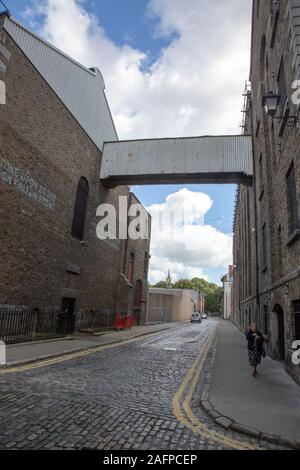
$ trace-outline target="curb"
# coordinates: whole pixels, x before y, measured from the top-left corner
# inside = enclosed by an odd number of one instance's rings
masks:
[[[206,373],[205,376],[204,387],[202,393],[201,392],[200,404],[205,413],[218,425],[225,429],[237,432],[248,436],[252,438],[263,440],[272,444],[284,446],[294,450],[300,450],[300,441],[294,440],[281,436],[268,434],[242,424],[237,422],[233,419],[220,413],[209,400],[209,396],[211,380],[211,373]],[[210,370],[212,370],[215,361],[216,349],[216,341],[212,346],[214,349],[210,363]]]
[[[19,361],[10,362],[4,365],[0,365],[0,371],[3,370],[29,364],[33,364],[40,361],[53,358],[63,357],[77,353],[94,349],[97,347],[106,346],[110,344],[121,344],[129,340],[145,336],[152,335],[172,329],[178,327],[177,323],[176,325],[170,326],[162,330],[158,330],[150,332],[145,332],[137,334],[127,338],[108,341],[104,343],[82,348],[77,348],[65,351],[62,351],[58,353],[53,353],[42,356],[39,356],[35,358],[27,359]]]
[[[9,344],[7,345],[7,349],[11,348],[12,347],[22,347],[30,345],[36,345],[40,344],[53,343],[61,341],[71,341],[75,339],[75,337],[73,336],[65,336],[63,337],[59,337],[50,339],[34,341],[19,343],[13,344]]]

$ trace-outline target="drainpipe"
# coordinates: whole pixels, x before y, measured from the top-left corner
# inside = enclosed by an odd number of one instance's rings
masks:
[[[252,97],[250,91],[249,98],[249,102],[251,122],[251,127],[252,149],[253,171],[253,189],[254,207],[255,229],[255,247],[256,269],[256,312],[255,316],[257,321],[260,310],[260,301],[259,278],[259,263],[258,240],[258,215],[257,200],[256,177],[256,168],[254,139],[253,110],[253,106]]]

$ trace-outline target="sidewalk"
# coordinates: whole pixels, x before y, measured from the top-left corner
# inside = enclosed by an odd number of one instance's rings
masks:
[[[10,367],[48,358],[59,356],[84,350],[98,346],[121,342],[130,339],[140,337],[147,335],[166,331],[180,326],[186,322],[176,322],[170,324],[148,325],[146,326],[134,327],[130,330],[122,331],[118,332],[112,331],[104,333],[99,336],[94,335],[51,340],[34,343],[25,343],[7,346],[7,362],[6,367]]]
[[[245,338],[233,324],[224,321],[219,323],[217,335],[217,341],[214,364],[209,386],[209,403],[220,416],[215,415],[217,421],[221,421],[225,427],[242,431],[249,431],[254,436],[258,434],[271,435],[267,436],[276,441],[279,435],[283,444],[285,439],[298,442],[300,447],[300,388],[285,371],[283,364],[268,358],[262,360],[262,364],[258,369],[257,379],[253,377],[248,363],[247,346]]]

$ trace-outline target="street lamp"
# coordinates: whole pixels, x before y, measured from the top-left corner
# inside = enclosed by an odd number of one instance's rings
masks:
[[[274,120],[275,119],[283,121],[285,118],[282,116],[276,116],[281,97],[281,95],[273,93],[271,90],[268,94],[263,97],[263,105],[265,109],[266,114]],[[290,127],[298,127],[298,117],[296,113],[294,116],[288,118],[287,122],[286,124]]]
[[[280,95],[276,94],[272,92],[270,92],[265,96],[263,98],[263,105],[265,109],[267,115],[273,118],[276,115],[278,106],[280,101]]]

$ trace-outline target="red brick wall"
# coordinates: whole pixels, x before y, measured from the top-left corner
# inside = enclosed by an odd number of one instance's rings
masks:
[[[107,191],[99,182],[101,153],[44,80],[3,29],[0,40],[12,54],[5,77],[7,88],[7,104],[0,107],[0,170],[3,174],[0,178],[0,218],[1,222],[0,241],[0,304],[13,304],[34,307],[60,307],[63,297],[77,298],[76,311],[83,311],[93,309],[113,309],[117,302],[116,298],[123,253],[123,241],[115,247],[96,238],[96,209],[101,202],[110,202],[117,205],[118,195],[129,195],[128,188],[122,187]],[[18,179],[24,171],[37,183],[56,196],[55,208],[49,208],[20,191],[16,186],[3,180],[7,161],[19,170]],[[70,237],[77,186],[80,177],[85,177],[89,184],[88,206],[83,243]],[[81,269],[79,275],[67,272],[67,267],[70,263]],[[128,301],[124,297],[123,304]]]

